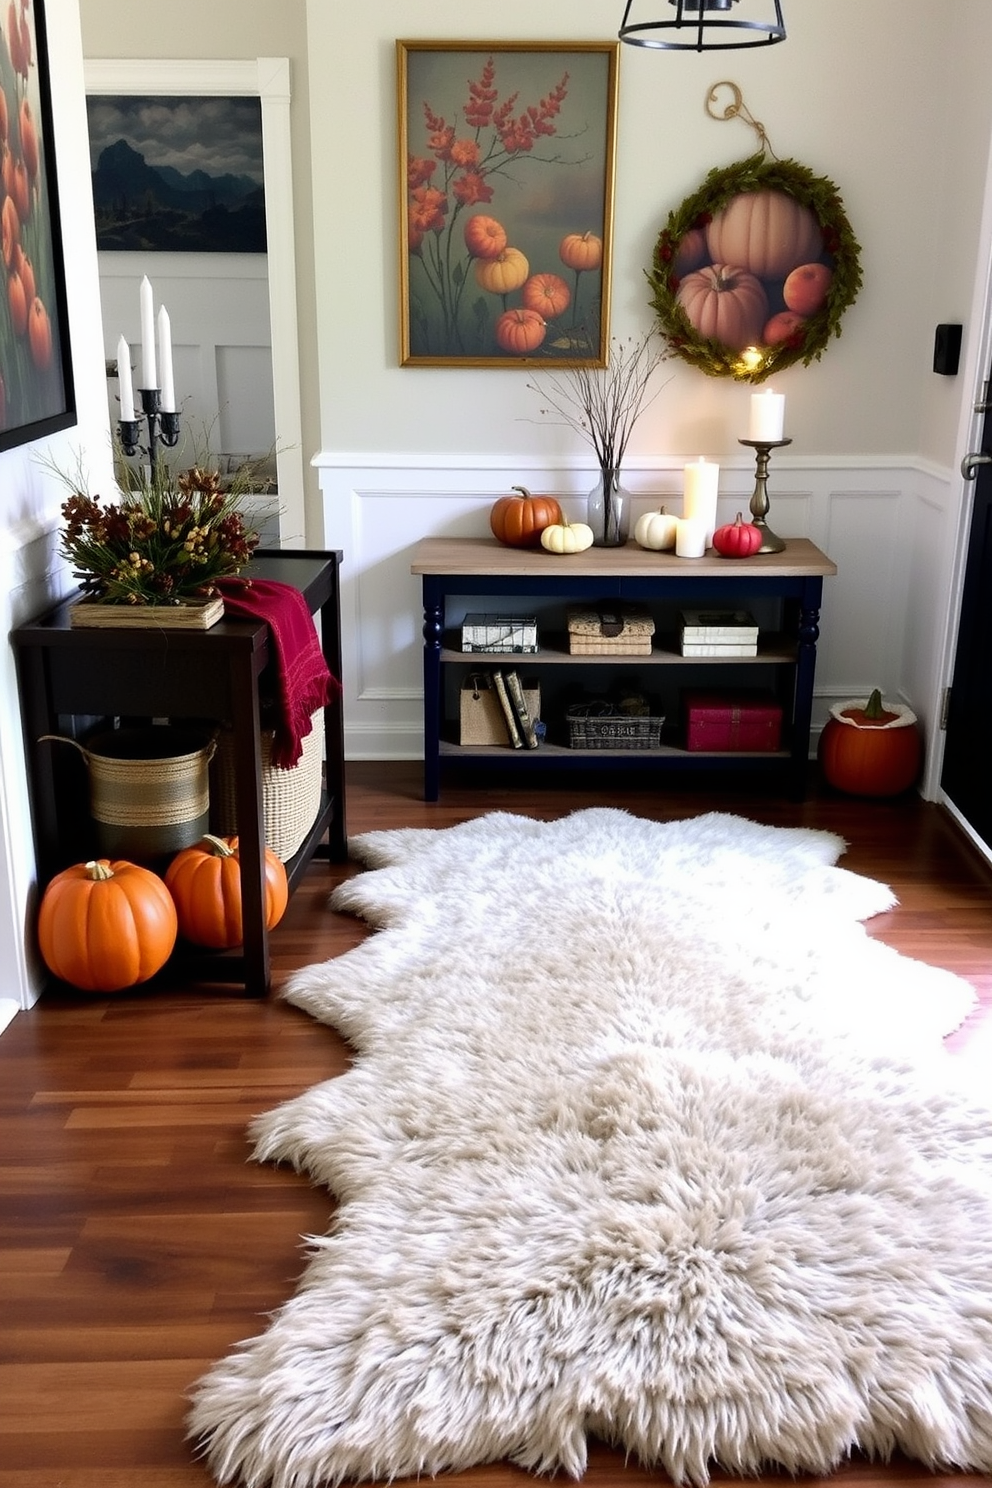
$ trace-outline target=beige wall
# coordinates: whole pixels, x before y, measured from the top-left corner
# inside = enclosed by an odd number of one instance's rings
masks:
[[[967,320],[974,286],[979,223],[992,118],[992,95],[979,74],[992,50],[992,9],[987,0],[956,0],[937,27],[931,0],[792,0],[785,7],[790,36],[782,47],[698,56],[622,47],[613,306],[615,332],[636,333],[651,323],[644,274],[665,216],[714,167],[750,154],[756,138],[742,122],[711,122],[702,108],[710,86],[724,77],[736,80],[779,156],[791,156],[836,181],[863,249],[864,291],[820,363],[781,375],[795,455],[816,456],[916,453],[951,463],[963,379],[937,379],[931,370],[934,325],[940,320]],[[329,451],[505,451],[565,454],[578,448],[576,437],[540,425],[524,374],[514,371],[399,368],[397,354],[395,37],[611,37],[619,24],[621,0],[503,1],[495,28],[491,13],[451,0],[368,0],[351,8],[308,0],[314,155],[314,198],[323,447]],[[687,454],[730,450],[746,425],[747,389],[683,366],[635,431],[631,453]]]
[[[250,59],[260,55],[289,58],[292,95],[291,114],[302,417],[308,527],[312,529],[311,545],[319,545],[321,525],[317,484],[308,462],[320,443],[316,332],[306,7],[303,0],[172,0],[164,6],[136,6],[120,0],[79,0],[84,56],[90,58]]]

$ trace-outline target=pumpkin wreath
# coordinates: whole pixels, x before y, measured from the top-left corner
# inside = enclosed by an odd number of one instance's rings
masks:
[[[698,190],[689,196],[670,215],[657,240],[648,276],[660,328],[672,351],[707,374],[756,383],[800,360],[806,365],[819,359],[832,337],[840,334],[840,320],[861,289],[860,250],[836,185],[793,160],[769,160],[762,152],[728,167],[711,170]]]

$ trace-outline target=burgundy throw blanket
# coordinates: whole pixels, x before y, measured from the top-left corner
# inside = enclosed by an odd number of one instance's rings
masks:
[[[233,577],[217,581],[225,602],[225,613],[232,618],[260,619],[268,624],[273,655],[272,678],[275,690],[275,714],[272,763],[281,768],[293,768],[302,754],[302,740],[312,731],[311,714],[331,701],[340,692],[340,684],[327,668],[310,611],[301,591],[290,585],[272,580]]]

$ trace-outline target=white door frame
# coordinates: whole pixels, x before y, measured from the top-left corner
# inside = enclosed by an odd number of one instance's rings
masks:
[[[84,59],[86,94],[157,96],[258,96],[261,104],[270,326],[275,423],[280,537],[285,547],[305,547],[304,480],[290,121],[290,67],[288,58],[261,57],[251,60]]]

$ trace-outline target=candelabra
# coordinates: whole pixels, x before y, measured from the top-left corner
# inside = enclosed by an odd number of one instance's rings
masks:
[[[140,444],[142,418],[120,419],[118,428],[121,445],[125,454],[133,457],[141,448],[147,456],[152,483],[154,482],[159,462],[159,447],[163,445],[168,448],[176,447],[179,436],[179,414],[174,411],[166,411],[161,408],[161,391],[157,388],[140,388],[138,392],[141,400],[142,414],[148,425],[147,445]]]
[[[771,450],[792,444],[788,437],[777,440],[767,441],[747,439],[739,439],[740,444],[753,448],[756,453],[756,479],[754,492],[750,501],[751,521],[762,533],[762,543],[757,552],[762,553],[775,553],[784,551],[786,543],[768,527],[766,519],[769,508],[767,489],[767,479]]]

